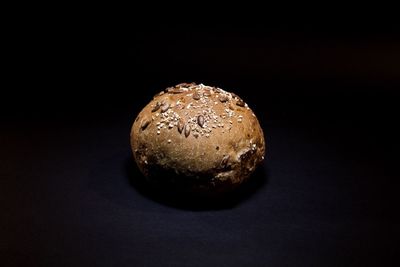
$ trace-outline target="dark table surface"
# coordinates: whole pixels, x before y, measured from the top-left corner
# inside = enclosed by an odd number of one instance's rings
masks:
[[[282,73],[267,64],[269,56],[265,54],[265,65],[245,60],[262,52],[266,40],[246,35],[253,45],[240,44],[234,48],[245,53],[236,73],[229,60],[231,51],[223,50],[232,46],[225,44],[203,48],[195,47],[193,51],[184,50],[182,58],[175,56],[182,47],[170,46],[159,52],[152,41],[137,45],[135,52],[128,57],[136,64],[132,74],[125,70],[126,64],[113,73],[108,65],[105,71],[89,76],[85,83],[77,83],[76,75],[72,83],[66,76],[47,86],[56,88],[54,93],[39,91],[27,93],[24,101],[7,106],[1,116],[0,147],[0,261],[2,266],[394,266],[399,254],[398,188],[399,184],[397,127],[398,121],[398,82],[391,75],[366,79],[363,75],[376,69],[356,67],[354,80],[349,81],[346,73],[336,73],[342,64],[329,57],[333,76],[318,71],[319,62],[307,63],[302,62],[309,46],[315,45],[320,48],[320,55],[314,55],[314,60],[329,54],[321,43],[302,44],[285,59],[294,59],[294,65],[280,65]],[[256,113],[263,127],[267,144],[267,156],[251,179],[236,195],[220,203],[206,203],[176,198],[172,195],[155,192],[140,181],[142,177],[132,159],[129,142],[130,127],[136,115],[155,93],[171,84],[192,80],[218,86],[238,93]],[[199,51],[213,53],[228,61],[223,72],[218,72],[221,62],[214,61],[208,70],[196,66]],[[354,50],[341,42],[340,51],[335,50],[343,59]],[[164,62],[172,59],[173,70],[164,68]],[[270,49],[285,49],[285,40]],[[269,78],[263,75],[264,68],[273,73]],[[96,86],[110,87],[104,91],[96,91]],[[192,76],[188,67],[196,68],[197,74]],[[113,77],[99,77],[110,70]],[[182,68],[182,59],[192,63]],[[306,74],[315,70],[317,77]],[[250,65],[255,72],[246,71]],[[12,98],[19,99],[16,92]]]
[[[134,114],[124,112],[108,118],[83,121],[78,124],[65,124],[61,121],[30,125],[17,125],[1,132],[1,204],[2,208],[1,235],[1,258],[7,262],[32,263],[43,263],[47,266],[120,266],[132,264],[138,266],[263,266],[267,265],[280,266],[374,266],[395,257],[398,250],[398,175],[384,158],[386,149],[381,149],[379,145],[388,143],[365,134],[366,129],[356,129],[352,126],[342,127],[299,127],[290,123],[264,122],[264,129],[268,147],[266,159],[238,197],[225,203],[205,206],[170,197],[159,197],[135,181],[142,178],[132,159],[129,143],[129,133]]]

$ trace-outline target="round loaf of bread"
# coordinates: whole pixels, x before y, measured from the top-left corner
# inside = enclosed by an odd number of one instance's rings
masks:
[[[259,163],[264,159],[265,149],[264,135],[256,116],[244,101],[236,95],[218,88],[192,83],[182,83],[174,87],[170,87],[156,95],[150,103],[139,113],[132,126],[130,138],[134,158],[140,170],[149,181],[181,191],[198,193],[206,195],[230,191],[238,186],[252,174]]]

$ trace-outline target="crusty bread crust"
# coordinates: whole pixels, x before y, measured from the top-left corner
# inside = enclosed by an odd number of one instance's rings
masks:
[[[265,144],[263,132],[255,115],[245,102],[235,94],[227,92],[219,88],[192,83],[183,83],[174,87],[170,87],[155,96],[151,102],[140,112],[133,124],[131,132],[131,146],[135,160],[142,173],[152,181],[156,181],[167,184],[173,184],[186,190],[201,192],[221,192],[230,190],[246,180],[264,158],[265,150]]]

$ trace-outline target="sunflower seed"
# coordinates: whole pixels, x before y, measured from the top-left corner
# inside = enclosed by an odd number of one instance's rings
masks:
[[[234,93],[230,92],[232,93],[230,93],[233,98],[240,99],[241,101],[241,98]]]
[[[220,166],[224,168],[225,167],[227,166],[228,161],[230,157],[229,155],[225,155],[221,161]]]
[[[201,115],[199,115],[197,119],[198,125],[201,127],[203,127],[204,123],[204,117]]]
[[[193,97],[194,100],[199,100],[201,98],[199,93],[197,92],[195,92],[192,97]]]
[[[160,107],[160,103],[158,101],[151,111],[152,112],[153,112],[157,111]]]
[[[195,83],[181,83],[175,86],[176,87],[189,87],[193,85],[195,85]]]
[[[211,96],[211,91],[208,89],[204,89],[204,94],[203,92],[204,96],[210,97],[208,96]]]
[[[151,121],[147,119],[144,119],[141,124],[141,126],[140,126],[142,131],[145,130],[150,123]]]
[[[245,105],[244,101],[240,99],[236,102],[236,106],[237,105],[241,107],[244,107]]]
[[[224,102],[228,101],[228,97],[225,95],[220,95],[219,98],[220,102],[224,103]]]
[[[191,129],[191,128],[189,124],[186,124],[184,128],[184,132],[186,138],[187,137],[190,135]]]
[[[171,88],[167,88],[167,92],[172,94],[176,94],[183,93],[184,91],[183,89],[179,88],[175,88],[169,87]]]
[[[161,93],[157,93],[157,94],[153,96],[153,99],[164,94],[164,91],[159,92]]]
[[[181,134],[184,128],[184,124],[181,119],[180,121],[179,119],[177,127],[178,128],[178,132]]]
[[[161,112],[163,113],[165,112],[169,109],[170,105],[171,104],[166,103],[164,103],[161,107]]]

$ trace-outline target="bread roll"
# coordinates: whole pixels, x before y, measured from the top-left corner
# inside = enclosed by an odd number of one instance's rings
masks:
[[[202,194],[212,194],[230,191],[245,181],[264,158],[265,150],[265,143],[262,129],[254,113],[243,100],[233,93],[230,93],[219,88],[192,83],[182,83],[174,87],[170,87],[156,95],[150,103],[139,113],[132,126],[130,138],[134,158],[140,170],[149,181],[186,192],[194,192]]]

